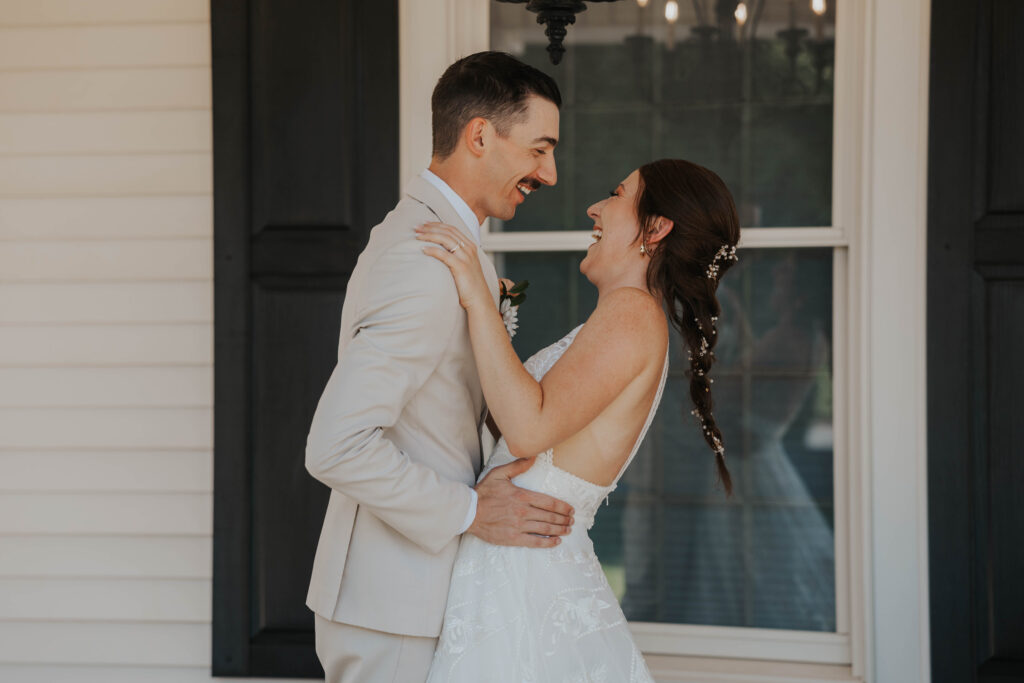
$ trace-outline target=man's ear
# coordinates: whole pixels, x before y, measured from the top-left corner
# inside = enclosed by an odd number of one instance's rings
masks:
[[[653,223],[653,228],[646,240],[648,245],[652,245],[656,244],[662,240],[671,232],[674,227],[674,222],[664,217],[657,217]]]
[[[478,157],[483,155],[489,135],[491,125],[489,121],[481,117],[475,117],[469,121],[463,130],[463,141],[468,149],[473,155]]]

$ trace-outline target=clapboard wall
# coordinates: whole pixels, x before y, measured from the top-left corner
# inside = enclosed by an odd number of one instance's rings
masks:
[[[198,682],[210,678],[212,529],[212,196],[210,27],[208,0],[0,0],[0,680],[7,682]]]

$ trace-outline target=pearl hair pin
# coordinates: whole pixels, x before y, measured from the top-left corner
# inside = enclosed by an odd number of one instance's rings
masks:
[[[707,277],[710,279],[717,279],[720,271],[720,266],[719,261],[738,261],[738,257],[736,254],[736,246],[723,245],[715,255],[707,270]]]

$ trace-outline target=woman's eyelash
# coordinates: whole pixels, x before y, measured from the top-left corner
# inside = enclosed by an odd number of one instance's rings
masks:
[[[617,193],[617,191],[613,189],[614,190],[609,191],[609,195],[613,197],[618,196]]]

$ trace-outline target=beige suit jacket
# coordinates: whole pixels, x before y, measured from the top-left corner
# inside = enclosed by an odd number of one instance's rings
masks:
[[[325,619],[390,633],[436,638],[440,632],[457,541],[471,502],[470,490],[481,468],[480,430],[485,409],[468,333],[466,316],[447,266],[421,252],[426,243],[416,240],[413,230],[417,224],[440,220],[472,234],[445,197],[425,179],[416,177],[399,203],[372,232],[348,283],[341,319],[338,363],[329,380],[314,415],[307,442],[306,466],[311,475],[332,489],[314,563],[306,605]],[[485,275],[497,305],[498,285],[493,266],[480,250]]]

